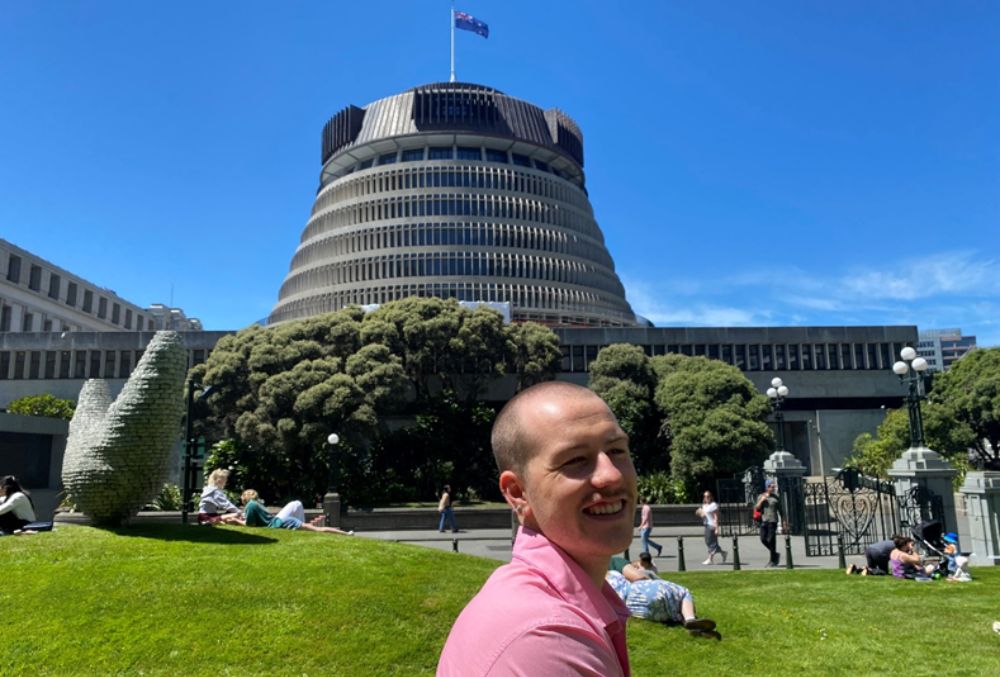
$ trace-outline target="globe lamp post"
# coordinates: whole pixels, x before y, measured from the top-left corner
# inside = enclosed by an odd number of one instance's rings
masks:
[[[783,416],[781,411],[785,399],[789,393],[789,388],[783,384],[781,377],[774,377],[771,382],[771,387],[767,389],[766,393],[771,402],[773,408],[778,429],[777,447],[775,451],[783,451],[785,447],[785,439],[783,425]]]
[[[924,437],[920,401],[926,397],[923,393],[926,381],[929,377],[927,373],[928,363],[923,357],[918,357],[916,351],[911,347],[907,346],[900,351],[901,360],[894,363],[892,370],[899,378],[901,383],[907,386],[908,392],[906,398],[909,417],[909,427],[911,448],[920,448],[924,446]]]

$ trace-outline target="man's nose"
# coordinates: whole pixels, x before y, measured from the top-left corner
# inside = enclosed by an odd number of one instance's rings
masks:
[[[622,470],[608,454],[602,452],[598,455],[592,479],[592,483],[597,487],[608,487],[613,486],[622,482],[623,478]]]

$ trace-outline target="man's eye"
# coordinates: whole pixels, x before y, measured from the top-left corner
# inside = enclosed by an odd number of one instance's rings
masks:
[[[585,456],[578,456],[570,459],[566,461],[563,465],[563,467],[570,467],[579,465],[585,462]]]
[[[621,448],[614,448],[607,451],[608,455],[620,455],[629,453],[627,449]]]

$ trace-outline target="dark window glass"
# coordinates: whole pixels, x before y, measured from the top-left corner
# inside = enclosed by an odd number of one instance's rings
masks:
[[[581,344],[572,346],[573,368],[573,372],[585,372],[584,348]]]
[[[704,356],[706,352],[706,348],[705,344],[694,344],[694,356]]]
[[[126,309],[125,316],[125,320],[124,329],[132,329],[132,312],[130,309]]]
[[[865,348],[864,344],[859,343],[854,345],[854,352],[855,360],[854,369],[866,369],[865,360]]]
[[[534,163],[535,167],[539,170],[547,172],[550,171],[549,166],[545,163],[535,159]]]
[[[785,349],[785,345],[777,345],[774,347],[775,355],[775,368],[778,370],[786,370]]]
[[[52,274],[50,277],[50,281],[48,294],[49,298],[58,299],[61,289],[61,279],[59,275]]]
[[[21,259],[19,256],[11,255],[9,259],[9,264],[7,274],[7,280],[16,284],[20,282]]]
[[[749,345],[749,356],[748,369],[751,371],[759,370],[760,366],[759,347],[758,345]]]
[[[397,157],[395,152],[380,155],[378,159],[378,163],[381,167],[381,165],[393,164],[397,161]]]
[[[116,358],[116,351],[106,351],[104,373],[104,378],[114,378],[116,374],[115,372]]]
[[[75,306],[77,301],[77,283],[69,282],[67,290],[67,297],[66,301],[67,305],[71,306]]]
[[[507,152],[493,149],[486,149],[486,158],[487,162],[504,163],[508,162]]]
[[[457,158],[460,160],[481,160],[481,152],[479,148],[469,147],[457,147]]]
[[[734,366],[745,371],[747,366],[747,355],[746,346],[742,344],[735,346],[735,359]]]
[[[143,326],[143,320],[144,322],[143,316],[139,315],[137,315],[136,322],[135,326],[137,331],[143,331],[144,327]]]
[[[35,264],[30,267],[29,282],[29,287],[31,290],[38,291],[40,290],[41,274],[41,268]]]
[[[733,355],[732,346],[729,344],[724,344],[721,348],[721,357],[722,361],[728,364],[733,364]]]
[[[361,170],[369,168],[373,166],[373,159],[369,159],[362,161],[359,165],[359,170]]]
[[[103,319],[107,317],[107,309],[108,301],[105,297],[100,297],[98,302],[98,306],[97,317]]]
[[[841,354],[840,367],[844,370],[849,370],[854,368],[852,362],[851,344],[840,344]]]
[[[71,351],[61,351],[60,355],[59,370],[59,379],[68,379],[70,375],[70,369]]]
[[[873,370],[879,369],[877,351],[877,344],[869,343],[866,346],[868,361],[868,369]]]
[[[7,380],[10,366],[10,351],[0,351],[0,380]]]
[[[653,346],[653,356],[659,356],[665,354],[665,346],[662,344],[657,344]]]
[[[570,372],[572,369],[572,365],[571,352],[569,346],[563,346],[559,349],[561,350],[560,371],[564,372]]]
[[[421,149],[414,149],[406,150],[402,151],[401,158],[402,162],[418,161],[423,160],[424,149],[420,148]]]
[[[112,316],[111,320],[113,324],[118,324],[120,320],[121,310],[120,304],[114,303],[112,307]]]
[[[813,365],[812,357],[813,355],[813,345],[803,345],[801,353],[801,368],[804,370],[813,370]]]
[[[823,370],[827,369],[827,362],[826,358],[827,350],[825,344],[820,344],[815,347],[815,368],[818,370]]]
[[[24,313],[22,320],[22,332],[31,332],[33,329],[33,313]]]
[[[37,379],[40,377],[41,361],[41,351],[30,351],[30,359],[29,374],[28,378],[33,379]]]
[[[42,328],[44,332],[51,332],[53,327],[52,320],[46,318],[43,322],[43,326]]]
[[[0,311],[0,332],[5,332],[10,331],[11,323],[11,307],[5,305]]]
[[[85,290],[84,295],[82,309],[85,312],[92,312],[93,302],[93,292],[89,290]]]
[[[797,370],[799,367],[798,363],[799,351],[799,345],[788,345],[788,370]]]
[[[76,351],[76,357],[74,367],[74,378],[79,379],[86,378],[86,369],[87,365],[86,358],[86,351]]]
[[[587,367],[589,370],[589,364],[595,360],[597,356],[599,350],[599,346],[593,345],[586,345],[586,353]]]
[[[829,360],[828,368],[832,370],[836,370],[840,369],[840,362],[839,357],[838,344],[827,344],[827,352]]]
[[[893,363],[890,352],[890,345],[886,343],[879,344],[882,367],[884,369],[891,369]]]
[[[711,359],[719,359],[719,352],[720,346],[717,344],[711,344],[707,346],[707,356]]]
[[[131,372],[131,365],[132,351],[121,351],[120,358],[120,378],[127,378]]]
[[[688,344],[684,344],[680,346],[681,354],[688,356],[693,356],[693,349],[692,345]]]
[[[14,367],[14,372],[13,379],[19,380],[24,378],[24,373],[26,354],[23,350],[15,352]]]
[[[45,379],[54,379],[56,372],[56,359],[57,353],[54,351],[45,351]]]
[[[450,147],[431,147],[429,150],[429,159],[433,160],[438,159],[452,159],[453,155],[453,149]]]
[[[100,351],[94,350],[90,352],[90,378],[100,378],[100,369],[101,355]]]
[[[514,165],[526,167],[531,167],[531,159],[527,156],[521,154],[513,153],[511,155],[511,159]]]
[[[667,353],[679,354],[680,350],[679,345],[675,344],[670,344],[667,348]]]

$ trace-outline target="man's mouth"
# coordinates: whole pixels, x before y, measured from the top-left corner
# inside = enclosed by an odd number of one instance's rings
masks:
[[[626,502],[622,499],[614,501],[602,502],[588,507],[584,509],[584,513],[592,515],[611,515],[619,513],[623,510]]]

